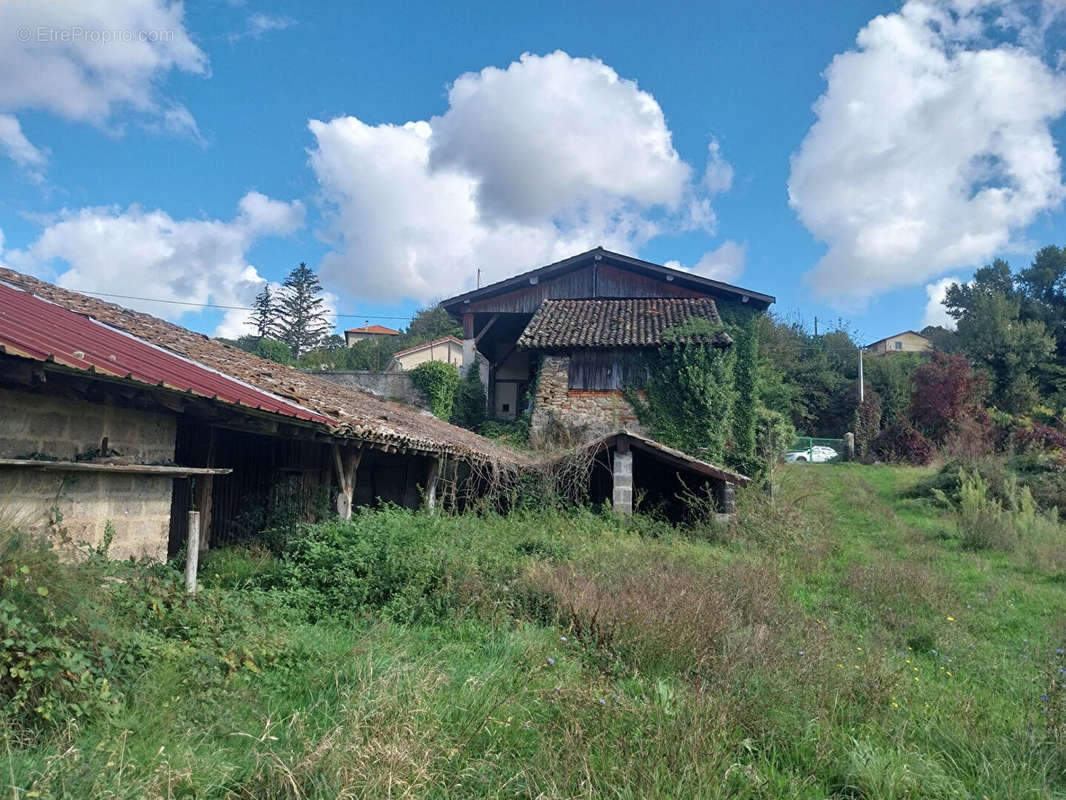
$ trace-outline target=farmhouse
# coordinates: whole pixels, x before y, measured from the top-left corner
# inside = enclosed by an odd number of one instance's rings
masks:
[[[901,352],[926,352],[933,349],[933,344],[929,339],[914,331],[907,330],[879,340],[867,346],[865,350],[875,355],[883,355]]]
[[[346,346],[351,347],[357,342],[365,340],[372,340],[394,338],[399,337],[399,331],[377,324],[368,324],[364,326],[345,330],[345,342]]]
[[[0,497],[6,510],[29,514],[29,526],[67,534],[72,540],[98,544],[107,530],[113,555],[160,559],[179,550],[186,539],[189,508],[200,510],[202,548],[226,542],[244,526],[262,525],[261,512],[287,504],[298,517],[335,498],[337,512],[349,517],[353,506],[385,501],[412,508],[448,492],[456,502],[479,489],[480,476],[504,474],[529,466],[526,457],[416,410],[370,396],[269,361],[156,318],[59,288],[7,269],[0,269]]]
[[[462,342],[451,335],[395,352],[386,367],[386,372],[401,372],[410,370],[422,363],[430,361],[438,361],[454,365],[458,367],[462,365],[463,349]]]
[[[622,389],[634,383],[641,353],[664,344],[664,334],[699,318],[720,327],[724,312],[734,318],[744,310],[763,311],[774,301],[774,297],[598,248],[446,300],[441,305],[463,324],[464,367],[481,358],[490,414],[499,419],[516,419],[532,405],[532,430],[537,437],[555,422],[565,426],[587,441],[624,429],[640,433],[640,427]],[[721,347],[730,347],[731,338],[723,330],[708,343]]]

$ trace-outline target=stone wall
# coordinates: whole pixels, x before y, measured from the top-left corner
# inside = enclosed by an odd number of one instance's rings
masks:
[[[428,402],[422,393],[415,386],[410,375],[404,372],[385,373],[369,371],[335,371],[303,370],[309,374],[313,374],[339,384],[379,397],[422,409],[429,409]]]
[[[561,434],[579,442],[591,440],[624,429],[647,435],[639,423],[635,412],[621,391],[569,390],[569,356],[547,355],[542,358],[536,389],[536,394],[531,422],[531,435],[535,444],[546,444]]]
[[[89,472],[61,473],[6,466],[0,469],[0,506],[33,531],[65,530],[71,541],[101,544],[108,522],[115,531],[109,553],[113,558],[146,557],[162,560],[166,557],[173,484],[173,477]],[[19,458],[35,453],[73,461],[76,455],[99,447],[106,436],[109,448],[142,464],[173,462],[177,419],[171,415],[34,393],[0,389],[0,458]]]

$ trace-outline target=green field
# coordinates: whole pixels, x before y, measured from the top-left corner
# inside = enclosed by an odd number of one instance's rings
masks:
[[[440,518],[387,510],[363,515],[280,560],[264,552],[216,552],[203,567],[207,588],[190,608],[166,572],[88,564],[78,573],[25,550],[0,549],[0,568],[22,577],[18,597],[40,597],[37,627],[57,626],[90,650],[97,682],[58,696],[53,713],[12,706],[6,710],[0,797],[395,798],[718,798],[1029,798],[1066,796],[1066,584],[1061,547],[974,552],[963,549],[952,510],[900,496],[926,471],[882,466],[796,465],[785,469],[776,503],[742,496],[742,516],[731,528],[687,530],[584,512]]]

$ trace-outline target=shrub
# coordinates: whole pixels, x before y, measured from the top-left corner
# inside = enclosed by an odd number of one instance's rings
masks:
[[[935,444],[920,433],[905,420],[897,419],[881,432],[872,443],[871,449],[875,457],[884,461],[925,465],[932,461],[936,454]]]
[[[486,419],[486,391],[480,376],[480,360],[476,357],[473,363],[467,368],[466,373],[458,385],[454,401],[451,422],[456,425],[472,430],[477,430]]]
[[[446,422],[452,418],[456,393],[460,382],[458,370],[454,365],[437,361],[428,361],[420,364],[409,372],[414,384],[426,398],[434,415]]]
[[[452,606],[454,599],[448,588],[456,563],[447,557],[439,521],[431,515],[419,515],[397,510],[356,514],[350,521],[336,520],[300,526],[290,538],[290,546],[269,582],[284,590],[287,601],[299,608],[312,620],[379,610],[390,618],[402,621],[439,618]]]

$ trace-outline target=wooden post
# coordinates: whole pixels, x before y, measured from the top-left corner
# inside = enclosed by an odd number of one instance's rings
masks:
[[[339,445],[334,442],[333,446],[334,464],[336,471],[339,489],[337,500],[337,513],[344,520],[350,519],[352,514],[356,472],[361,461],[362,453],[361,449],[346,448],[343,454]]]
[[[855,461],[855,440],[854,433],[848,431],[845,435],[845,460],[850,461]]]
[[[188,511],[188,524],[185,585],[187,594],[195,595],[197,591],[197,576],[200,539],[200,511]]]
[[[435,510],[437,503],[437,486],[440,463],[440,459],[436,457],[431,458],[426,480],[425,501],[425,507],[430,511]]]
[[[214,475],[200,475],[197,480],[197,507],[201,516],[201,522],[199,547],[201,552],[205,552],[209,549],[212,529],[213,484]],[[216,430],[213,426],[210,430],[207,456],[205,466],[214,467],[214,455],[216,439]]]

